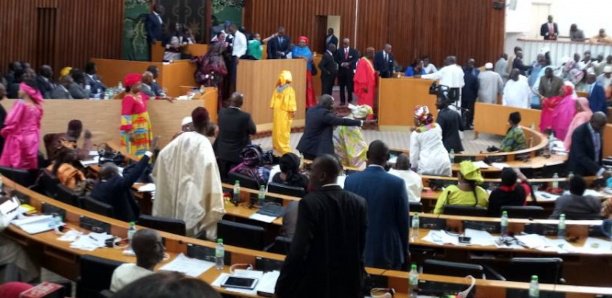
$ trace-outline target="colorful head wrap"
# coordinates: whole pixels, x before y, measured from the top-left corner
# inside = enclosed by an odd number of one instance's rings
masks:
[[[71,67],[65,67],[61,69],[60,73],[60,77],[68,76],[70,73],[72,69]]]
[[[283,70],[280,74],[278,79],[277,86],[281,86],[292,82],[292,76],[291,72],[287,70]]]
[[[309,43],[309,39],[305,36],[301,36],[298,38],[298,42],[303,42],[307,44]]]
[[[124,76],[123,82],[125,87],[131,87],[141,81],[142,77],[142,75],[138,73],[130,73]]]
[[[433,123],[434,120],[432,115],[428,107],[429,106],[422,105],[416,107],[414,116],[418,123],[418,125],[427,125]]]
[[[359,119],[363,119],[372,114],[373,114],[373,109],[368,105],[361,105],[357,106],[350,104],[349,103],[349,108],[353,117]]]
[[[460,172],[464,179],[469,181],[473,181],[477,183],[482,183],[484,180],[481,174],[480,168],[476,166],[473,162],[469,161],[465,160],[467,161],[462,161],[460,164]]]
[[[35,103],[39,104],[43,101],[43,97],[38,89],[34,88],[30,86],[25,83],[20,83],[20,90],[27,94]]]

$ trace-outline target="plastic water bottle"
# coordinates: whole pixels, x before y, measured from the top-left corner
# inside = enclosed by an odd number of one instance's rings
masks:
[[[199,90],[200,94],[204,94],[205,93],[205,89],[204,85],[201,85]]]
[[[420,221],[419,216],[420,215],[417,214],[413,215],[411,224],[410,239],[412,240],[416,240],[419,232]]]
[[[559,217],[557,235],[559,239],[565,239],[566,229],[566,225],[565,220],[566,218],[565,214],[561,214]]]
[[[551,154],[553,153],[553,152],[555,137],[553,132],[551,132],[548,139],[548,148]]]
[[[233,190],[233,194],[232,201],[234,204],[238,204],[240,201],[240,185],[239,180],[236,180],[234,184]]]
[[[502,213],[501,220],[501,235],[507,235],[508,233],[508,216],[507,211],[503,211]]]
[[[215,265],[216,269],[221,270],[223,270],[224,266],[224,254],[225,256],[224,250],[223,239],[219,238],[216,245],[215,250]]]
[[[451,148],[450,152],[449,153],[449,157],[451,164],[454,163],[455,155],[454,149]]]
[[[410,294],[409,298],[416,298],[417,296],[418,283],[419,279],[419,274],[417,270],[417,265],[413,263],[411,266],[411,269],[409,273],[409,284],[410,290],[409,288]]]
[[[539,298],[540,295],[538,277],[537,275],[532,275],[530,284],[529,289],[529,298]]]
[[[127,235],[128,241],[130,244],[131,245],[133,237],[136,232],[135,222],[129,222],[129,226],[127,231]]]
[[[265,201],[266,194],[266,190],[264,185],[261,185],[258,194],[258,204],[262,207]]]
[[[117,87],[118,91],[120,92],[124,90],[124,89],[123,85],[121,81],[119,81]]]
[[[572,179],[574,176],[574,174],[571,170],[568,174],[567,179],[568,181]]]
[[[552,188],[555,189],[559,187],[559,182],[557,180],[559,177],[558,173],[555,172],[553,176]]]

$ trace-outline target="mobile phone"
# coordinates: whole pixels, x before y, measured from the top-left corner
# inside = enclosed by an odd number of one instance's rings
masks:
[[[242,289],[253,290],[257,284],[258,283],[258,279],[253,278],[249,278],[239,277],[229,276],[221,285],[222,287],[229,288],[237,288]]]

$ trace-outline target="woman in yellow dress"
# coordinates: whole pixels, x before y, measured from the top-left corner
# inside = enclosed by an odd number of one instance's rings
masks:
[[[281,155],[291,152],[290,141],[291,125],[297,108],[295,92],[291,85],[292,79],[292,73],[284,69],[281,73],[277,82],[277,86],[274,91],[271,99],[270,106],[273,110],[273,124],[272,135],[273,147],[276,152]]]
[[[126,93],[122,100],[121,125],[121,145],[126,149],[128,153],[139,157],[143,156],[145,152],[149,150],[152,137],[151,125],[147,109],[147,105],[149,98],[146,94],[140,92],[141,80],[142,76],[136,73],[132,73],[125,76],[124,81],[124,85],[126,88]]]

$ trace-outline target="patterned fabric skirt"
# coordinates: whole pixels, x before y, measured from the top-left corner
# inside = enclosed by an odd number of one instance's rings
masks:
[[[121,131],[121,146],[127,149],[128,153],[135,156],[140,157],[144,155],[144,153],[150,149],[150,144],[152,140],[152,131],[148,112],[143,112],[145,113],[131,115],[127,116],[123,114],[122,118],[122,122],[129,122],[130,119],[126,119],[127,117],[131,117],[132,130],[130,132],[126,131]],[[131,141],[129,133],[131,133],[132,139]]]

